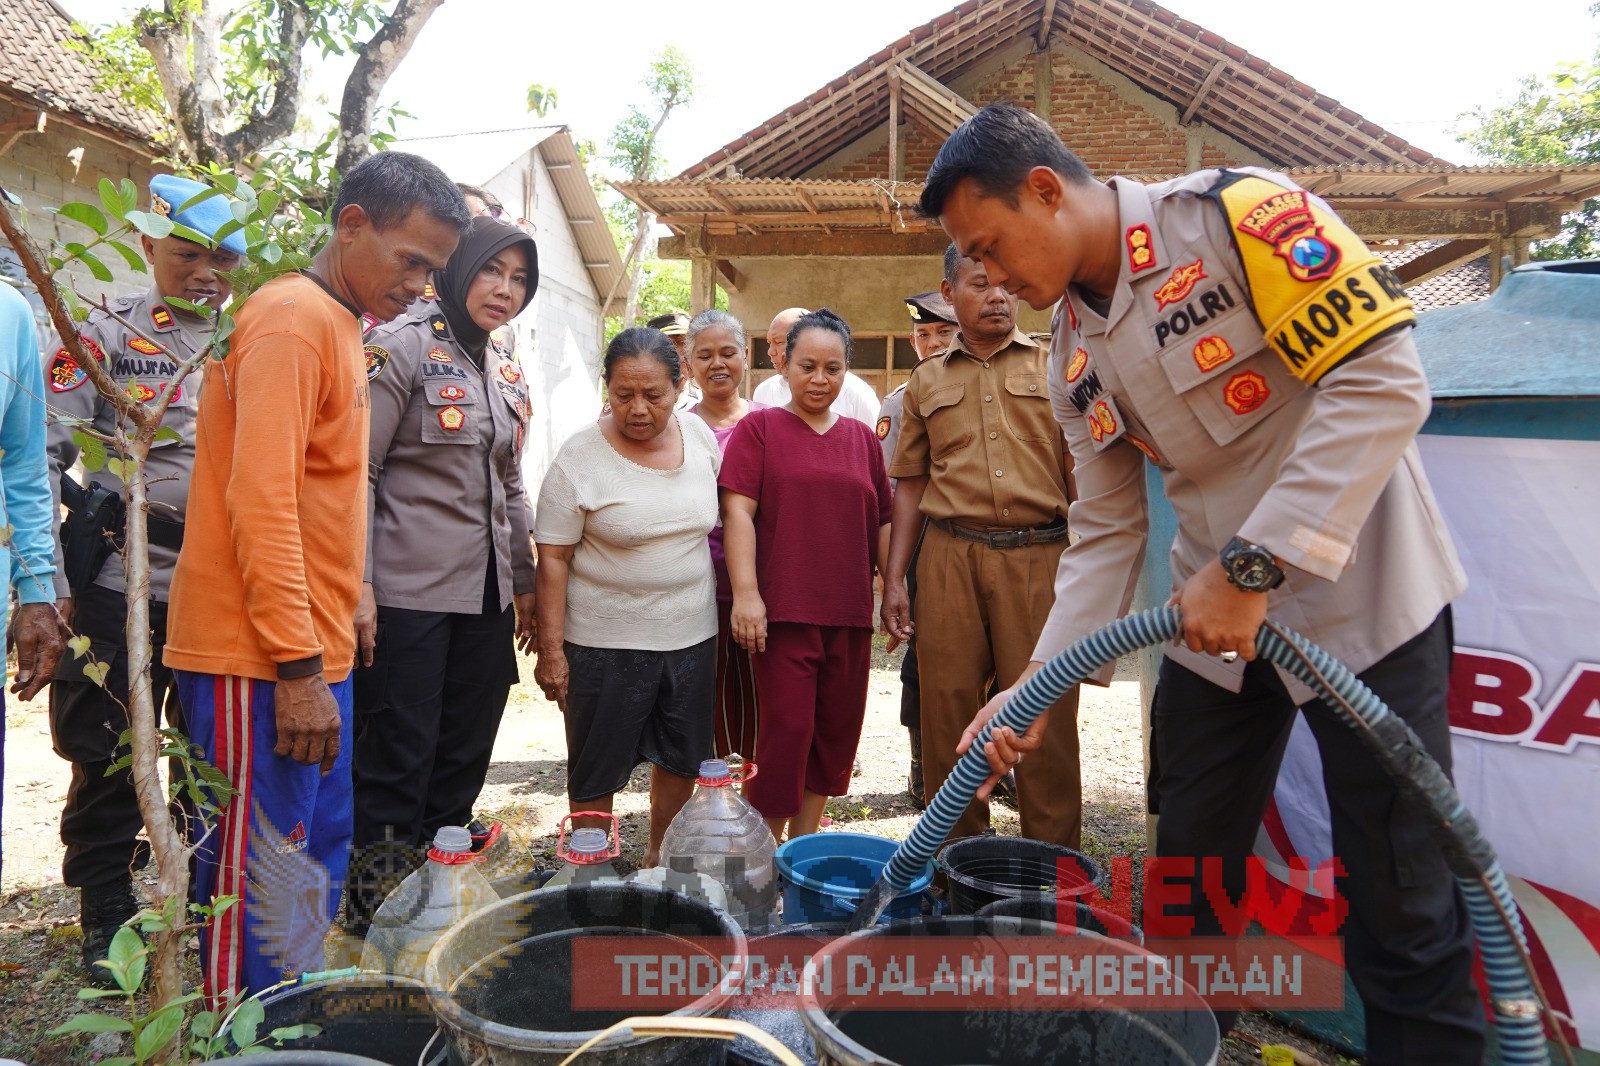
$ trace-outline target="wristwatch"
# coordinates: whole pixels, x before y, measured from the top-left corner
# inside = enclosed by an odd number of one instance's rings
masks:
[[[1220,554],[1220,561],[1230,583],[1241,590],[1264,593],[1278,587],[1284,580],[1284,571],[1276,564],[1272,553],[1267,549],[1236,536],[1225,545]]]

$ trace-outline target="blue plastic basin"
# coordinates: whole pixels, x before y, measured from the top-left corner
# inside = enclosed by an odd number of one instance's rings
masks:
[[[877,880],[898,845],[895,841],[871,835],[842,832],[820,832],[796,838],[779,846],[775,859],[782,883],[784,924],[835,922],[848,919]],[[879,922],[922,917],[924,897],[934,875],[934,864],[930,861],[908,889],[898,895],[886,910]]]

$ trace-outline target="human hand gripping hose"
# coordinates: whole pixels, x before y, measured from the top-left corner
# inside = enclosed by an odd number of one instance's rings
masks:
[[[1408,798],[1430,815],[1442,840],[1446,860],[1459,883],[1480,948],[1496,1023],[1496,1038],[1504,1065],[1521,1066],[1550,1063],[1541,1013],[1551,1013],[1531,964],[1518,912],[1494,852],[1447,777],[1426,752],[1416,734],[1346,667],[1299,635],[1268,620],[1255,639],[1259,657],[1280,666],[1318,693],[1355,731]],[[888,904],[933,857],[990,773],[983,750],[995,729],[1005,726],[1020,734],[1073,686],[1123,655],[1176,638],[1182,632],[1179,608],[1167,606],[1130,615],[1085,636],[1049,661],[1013,695],[982,730],[959,761],[852,918],[851,930],[871,927]],[[1551,1026],[1561,1041],[1560,1024]]]

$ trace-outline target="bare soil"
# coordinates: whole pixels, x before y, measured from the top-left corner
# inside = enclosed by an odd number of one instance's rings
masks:
[[[76,994],[86,980],[80,966],[76,892],[61,885],[58,820],[69,778],[69,766],[51,750],[44,699],[28,704],[8,703],[5,740],[4,865],[0,907],[0,1055],[40,1066],[89,1062],[120,1052],[113,1043],[94,1046],[84,1037],[48,1037],[47,1032],[81,1007]],[[560,713],[531,686],[532,662],[522,662],[522,676],[530,682],[515,688],[498,739],[479,810],[505,822],[524,861],[532,866],[553,864],[558,819],[565,813],[565,743]],[[1104,861],[1119,855],[1142,859],[1145,850],[1144,781],[1137,683],[1121,670],[1110,688],[1085,687],[1080,714],[1084,799],[1084,851]],[[869,690],[869,706],[851,795],[829,802],[834,827],[903,839],[918,816],[906,792],[907,738],[899,722],[898,657],[885,657],[880,646]],[[1287,1044],[1315,1063],[1348,1063],[1354,1061],[1265,1017],[1246,1015],[1225,1043],[1222,1063],[1257,1063],[1259,1043]],[[642,858],[647,837],[648,776],[642,769],[616,801],[623,845],[622,869],[632,869]],[[1015,811],[996,803],[992,821],[1001,834],[1019,831]],[[353,945],[335,935],[329,945],[330,964],[341,962]],[[190,953],[194,980],[198,981],[197,953]]]

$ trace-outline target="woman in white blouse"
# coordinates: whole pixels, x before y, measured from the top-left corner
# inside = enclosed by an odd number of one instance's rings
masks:
[[[613,798],[641,762],[652,763],[650,841],[644,865],[655,865],[666,828],[692,792],[701,760],[711,757],[717,618],[713,570],[706,537],[717,521],[719,452],[713,434],[700,418],[675,411],[681,368],[672,340],[653,328],[631,328],[614,337],[603,361],[610,410],[563,444],[542,484],[533,534],[538,547],[537,605],[538,641],[537,684],[564,713],[568,746],[568,794],[571,810],[611,812]]]

